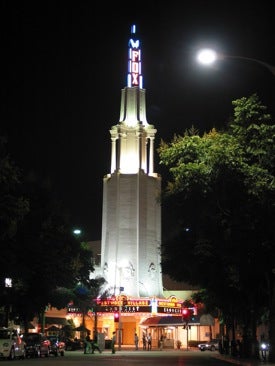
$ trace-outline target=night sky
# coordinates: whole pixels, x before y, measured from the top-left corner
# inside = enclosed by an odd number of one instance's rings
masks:
[[[232,100],[257,92],[271,114],[275,115],[275,78],[267,69],[257,63],[238,59],[222,60],[211,68],[202,67],[195,62],[196,51],[202,47],[214,47],[220,52],[231,55],[252,58],[275,66],[274,13],[271,1],[252,2],[244,1],[164,1],[130,2],[129,9],[124,5],[110,5],[88,1],[52,1],[8,1],[1,1],[1,113],[0,134],[8,136],[8,150],[13,159],[26,175],[33,171],[39,178],[51,180],[55,192],[71,215],[74,226],[83,229],[85,240],[97,240],[101,238],[102,180],[104,175],[110,172],[111,156],[110,128],[119,122],[121,88],[126,87],[127,63],[127,49],[131,25],[135,23],[142,46],[143,74],[147,105],[147,121],[157,128],[156,148],[161,138],[168,142],[175,134],[181,134],[193,125],[203,133],[213,127],[222,128],[233,113]],[[158,157],[155,153],[155,171],[165,175],[158,163]]]

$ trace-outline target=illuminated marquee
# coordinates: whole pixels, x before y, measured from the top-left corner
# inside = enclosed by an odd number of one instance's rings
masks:
[[[75,315],[79,314],[83,314],[82,313],[79,307],[76,307],[70,306],[68,307],[67,308],[67,313],[70,314],[77,314]]]
[[[133,40],[132,37],[129,41],[129,46],[128,67],[128,72],[127,83],[128,87],[138,87],[142,88],[141,62],[141,55],[140,44],[139,40]],[[134,24],[131,28],[131,33],[134,34],[136,33],[136,28]]]
[[[101,299],[96,299],[92,302],[96,305],[96,313],[109,313],[116,312],[120,310],[122,314],[123,313],[149,313],[153,314],[162,313],[174,315],[180,315],[182,308],[182,303],[175,298],[163,299],[151,298],[153,299],[136,299],[128,298],[124,295],[119,295],[119,296]],[[80,314],[81,312],[79,308],[72,305],[67,307],[68,313]],[[94,306],[91,307],[90,313],[94,311]]]
[[[102,313],[119,311],[119,307],[120,308],[122,313],[130,313],[147,312],[151,312],[151,303],[149,299],[127,299],[127,297],[122,298],[124,297],[116,296],[118,297],[103,299],[98,299],[97,302],[97,312],[102,312]]]
[[[177,299],[173,297],[168,300],[158,300],[157,309],[157,313],[177,314],[181,315],[182,303],[177,301]]]
[[[158,307],[164,307],[177,308],[181,308],[182,306],[183,305],[179,302],[174,302],[162,300],[159,300],[158,303]]]
[[[182,303],[175,298],[166,299],[155,299],[157,298],[149,299],[135,299],[127,298],[127,296],[123,297],[118,296],[114,297],[105,299],[97,299],[97,311],[102,313],[119,311],[119,307],[122,313],[136,313],[140,312],[156,314],[157,313],[164,313],[168,314],[181,315]]]
[[[114,298],[100,299],[97,300],[97,305],[100,306],[113,306],[111,307],[118,306],[150,306],[150,300],[148,299],[132,299],[122,298],[121,300],[119,296],[118,296]]]
[[[121,313],[151,313],[151,307],[149,306],[121,306],[121,310],[120,308]],[[113,306],[98,306],[97,308],[97,312],[100,313],[110,313],[119,311],[119,307]]]
[[[181,309],[177,308],[162,307],[158,307],[158,313],[174,314],[181,315]]]

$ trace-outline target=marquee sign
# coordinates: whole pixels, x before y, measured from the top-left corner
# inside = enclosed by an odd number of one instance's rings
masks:
[[[182,304],[182,302],[180,302],[174,297],[169,298],[171,299],[165,300],[167,299],[159,300],[158,301],[157,308],[157,312],[160,313],[172,314],[179,315],[181,314]]]
[[[120,312],[123,313],[151,313],[151,307],[149,306],[121,306]],[[110,313],[119,311],[119,307],[115,306],[97,306],[97,312],[102,313]]]
[[[181,315],[181,309],[177,308],[163,307],[158,307],[157,310],[158,313],[173,314],[177,315]]]
[[[67,308],[67,313],[70,314],[82,314],[82,313],[79,307],[69,306]]]
[[[167,299],[148,298],[142,299],[129,298],[125,295],[121,295],[103,299],[94,299],[94,305],[91,306],[95,312],[102,313],[109,313],[116,312],[120,310],[122,314],[123,313],[149,313],[153,314],[162,313],[174,315],[181,315],[182,307],[182,302],[177,300],[175,297]],[[67,308],[68,313],[74,313],[76,314],[81,313],[80,309],[71,304]]]

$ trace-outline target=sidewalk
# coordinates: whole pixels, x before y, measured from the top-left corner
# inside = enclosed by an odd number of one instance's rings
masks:
[[[215,358],[220,359],[229,363],[237,365],[248,366],[261,366],[266,365],[271,366],[275,366],[275,363],[270,363],[267,361],[259,360],[243,359],[237,358],[227,355],[222,355],[218,353],[216,353],[212,356]]]
[[[220,360],[226,361],[230,364],[234,365],[247,366],[275,366],[275,363],[261,360],[247,359],[236,357],[234,357],[230,355],[222,355],[218,352],[210,352],[211,356]],[[128,347],[126,346],[122,346],[122,351],[130,351],[134,351],[134,348],[132,346]],[[163,352],[180,352],[180,351],[173,349],[163,349],[162,353]],[[153,350],[159,352],[158,348]],[[192,350],[189,351],[192,352]]]
[[[273,361],[272,363],[267,361],[251,359],[244,359],[227,355],[221,354],[216,351],[217,352],[210,352],[210,355],[214,358],[222,360],[229,363],[230,364],[234,365],[247,366],[275,366],[275,364]],[[158,353],[160,355],[163,353],[169,352],[173,353],[178,352],[183,352],[183,350],[169,349],[163,349],[161,352],[159,349],[155,348],[150,351],[150,352],[142,350],[142,348],[139,348],[139,352],[138,350],[137,352],[133,346],[127,346],[123,345],[120,351],[116,348],[116,353],[121,354],[132,354],[136,352],[138,353],[136,354],[141,354],[145,352],[147,354],[154,354]],[[107,349],[103,354],[107,355],[105,354],[111,353],[109,349]],[[198,352],[200,351],[195,351],[190,349],[189,352]]]

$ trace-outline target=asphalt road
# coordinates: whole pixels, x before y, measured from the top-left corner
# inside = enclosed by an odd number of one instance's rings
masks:
[[[218,352],[207,352],[179,350],[161,351],[123,351],[118,351],[113,355],[110,350],[106,350],[101,354],[83,354],[83,351],[67,351],[64,357],[59,356],[57,357],[51,356],[47,358],[43,357],[38,359],[29,359],[12,361],[6,360],[2,360],[0,363],[1,366],[10,365],[11,363],[22,366],[41,366],[45,365],[58,366],[92,366],[90,365],[103,366],[111,365],[118,366],[138,366],[142,365],[151,366],[219,366],[227,366],[231,364],[218,358]]]

